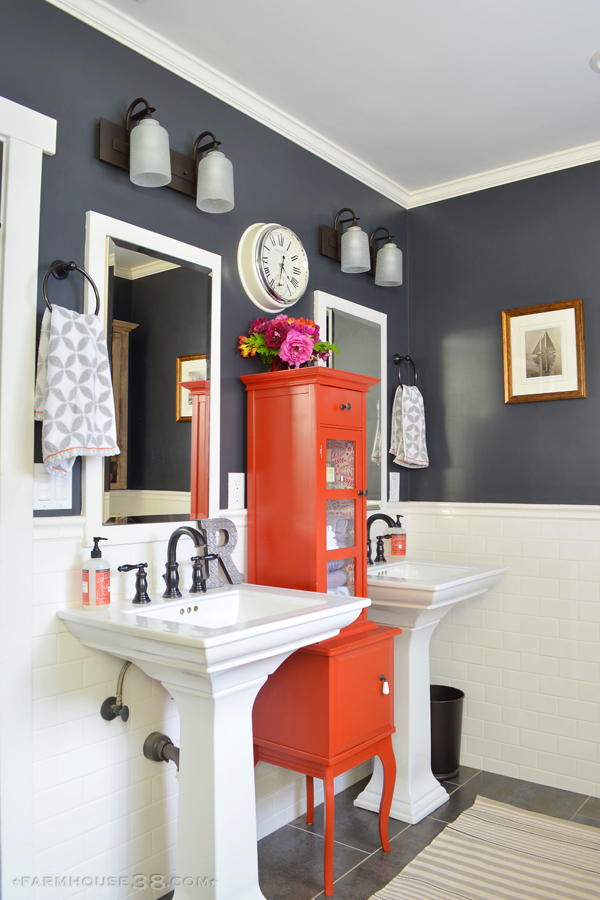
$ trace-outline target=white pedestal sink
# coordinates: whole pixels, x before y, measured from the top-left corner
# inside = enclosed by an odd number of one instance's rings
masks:
[[[264,900],[258,881],[252,726],[251,716],[254,699],[268,676],[296,649],[336,635],[340,629],[351,623],[370,600],[244,584],[136,607],[120,602],[111,604],[106,611],[64,610],[58,613],[68,628],[84,644],[137,664],[147,675],[160,681],[176,700],[181,720],[177,866],[174,900]]]
[[[451,608],[462,601],[480,596],[497,582],[508,567],[456,565],[408,559],[404,561],[370,566],[368,570],[368,594],[372,601],[370,616],[378,623],[401,627],[403,633],[394,639],[394,721],[396,731],[392,738],[397,767],[396,781],[390,816],[414,825],[449,799],[448,794],[431,773],[430,757],[431,753],[429,647],[431,637],[438,623]],[[357,807],[378,811],[383,785],[383,772],[380,762],[376,758],[374,773],[367,787],[354,801]]]

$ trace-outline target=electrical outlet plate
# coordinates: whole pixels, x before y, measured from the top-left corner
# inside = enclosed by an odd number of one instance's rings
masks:
[[[390,472],[389,475],[389,502],[399,502],[400,484],[400,472]]]
[[[43,463],[34,463],[34,487],[33,510],[64,510],[72,508],[72,473],[65,477],[51,475],[47,472],[46,467]]]
[[[245,473],[228,473],[228,509],[245,509]]]

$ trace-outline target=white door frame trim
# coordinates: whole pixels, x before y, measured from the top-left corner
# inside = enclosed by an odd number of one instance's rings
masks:
[[[5,900],[15,897],[29,900],[34,890],[13,885],[13,879],[34,874],[34,856],[32,680],[33,522],[33,414],[39,227],[43,153],[54,154],[56,146],[56,121],[0,96],[0,140],[2,144],[2,162],[0,202],[0,530],[0,776],[0,848],[2,863],[0,893]]]

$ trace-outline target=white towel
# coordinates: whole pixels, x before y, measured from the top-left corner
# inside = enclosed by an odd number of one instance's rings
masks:
[[[380,466],[381,462],[381,440],[380,417],[380,404],[378,400],[377,405],[377,410],[376,429],[372,451],[371,458],[371,461]]]
[[[53,305],[52,312],[46,310],[43,317],[38,356],[34,418],[42,423],[42,444],[43,460],[49,473],[67,477],[77,456],[112,456],[121,453],[117,446],[114,402],[106,339],[98,317],[94,315],[84,315]]]
[[[391,423],[391,444],[390,453],[394,454],[394,463],[409,468],[423,468],[429,465],[425,436],[425,420],[423,399],[420,392],[416,386],[400,386],[396,390],[393,405]]]

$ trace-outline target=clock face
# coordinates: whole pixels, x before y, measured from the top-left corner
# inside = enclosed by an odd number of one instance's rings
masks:
[[[261,234],[256,246],[256,268],[260,279],[261,285],[268,295],[283,305],[292,305],[301,298],[307,287],[309,270],[307,257],[300,239],[288,228],[278,225],[271,225]]]

